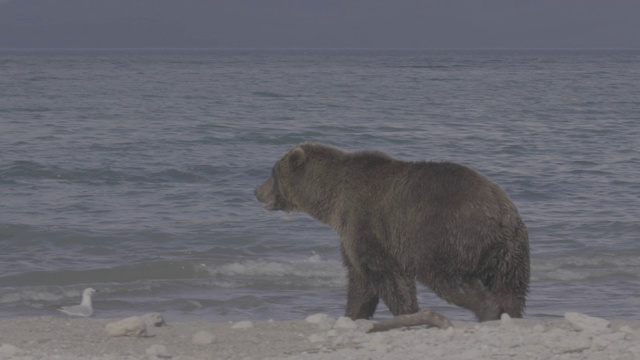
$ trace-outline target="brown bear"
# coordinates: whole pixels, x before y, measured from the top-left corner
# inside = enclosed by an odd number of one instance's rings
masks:
[[[522,317],[528,288],[530,261],[527,229],[510,197],[496,184],[483,175],[465,166],[448,162],[408,162],[395,159],[383,153],[367,151],[349,153],[324,144],[305,142],[294,147],[273,166],[271,176],[255,190],[256,198],[269,210],[302,211],[334,228],[340,236],[343,260],[348,272],[348,291],[346,315],[353,319],[367,319],[372,317],[381,298],[394,315],[417,313],[416,280],[425,285],[446,301],[471,310],[480,321],[499,319],[503,312],[515,317]]]

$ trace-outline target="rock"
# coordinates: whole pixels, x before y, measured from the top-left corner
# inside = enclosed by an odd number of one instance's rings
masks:
[[[134,316],[116,322],[107,324],[106,329],[110,336],[124,336],[137,337],[146,336],[146,325],[142,318]]]
[[[0,356],[4,357],[7,356],[12,356],[10,357],[21,355],[24,351],[21,349],[13,345],[9,344],[3,344],[0,348]]]
[[[600,318],[593,317],[586,315],[578,313],[569,312],[565,314],[565,319],[573,325],[575,329],[582,331],[589,331],[598,333],[601,332],[609,332],[610,321]]]
[[[157,344],[153,344],[155,345],[150,346],[145,352],[150,360],[163,359],[168,359],[172,357],[172,356],[168,354],[166,346]]]
[[[241,321],[236,323],[231,327],[234,329],[244,329],[253,328],[254,326],[253,322],[249,321]]]
[[[193,336],[192,341],[192,343],[198,345],[205,345],[210,344],[214,341],[215,337],[212,333],[205,331],[199,331]]]
[[[334,328],[343,329],[354,329],[358,328],[358,326],[354,321],[347,317],[339,317],[334,325]]]
[[[164,325],[166,325],[166,323],[163,317],[160,313],[150,313],[146,314],[141,317],[147,327],[160,327]]]
[[[509,325],[513,324],[513,321],[509,314],[505,313],[503,313],[502,315],[501,313],[500,321],[502,325]]]

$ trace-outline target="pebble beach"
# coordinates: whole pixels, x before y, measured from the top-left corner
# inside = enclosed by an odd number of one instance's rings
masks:
[[[632,360],[640,358],[640,321],[609,320],[568,311],[563,318],[549,320],[529,319],[512,319],[504,315],[501,320],[482,323],[453,321],[453,327],[445,329],[418,327],[396,329],[384,332],[367,333],[374,322],[358,320],[354,322],[347,318],[334,318],[324,314],[316,314],[300,320],[255,322],[249,321],[215,323],[199,322],[166,322],[156,313],[121,319],[51,317],[31,317],[0,320],[0,359],[42,360],[57,359],[73,360],[142,359],[210,360],[215,359],[315,359],[319,360],[340,359],[408,359],[595,359],[609,359]]]

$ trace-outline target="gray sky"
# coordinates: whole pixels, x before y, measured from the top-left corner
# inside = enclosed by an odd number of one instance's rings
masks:
[[[640,0],[635,0],[0,0],[0,48],[116,47],[299,48],[640,48]]]

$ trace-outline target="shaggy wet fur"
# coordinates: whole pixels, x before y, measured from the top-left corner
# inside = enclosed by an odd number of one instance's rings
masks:
[[[419,310],[416,295],[416,280],[432,289],[441,298],[472,311],[480,321],[499,319],[502,312],[514,317],[522,317],[529,281],[529,248],[527,230],[514,204],[499,186],[481,174],[465,166],[446,162],[404,162],[379,152],[362,152],[348,153],[320,143],[302,143],[292,149],[274,165],[271,177],[255,191],[257,198],[268,210],[298,211],[307,213],[335,229],[340,236],[343,260],[348,272],[348,293],[346,315],[353,319],[367,319],[372,317],[381,298],[394,315],[413,313]]]

